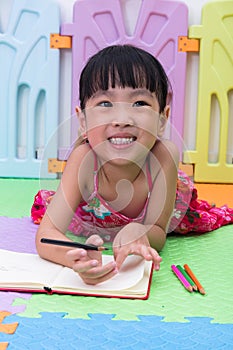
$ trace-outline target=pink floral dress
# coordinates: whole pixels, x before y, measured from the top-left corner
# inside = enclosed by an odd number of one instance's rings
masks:
[[[184,172],[180,171],[179,170],[178,175],[176,197],[176,201],[170,226],[172,230],[177,233],[184,234],[191,232],[201,233],[208,232],[212,231],[224,225],[231,224],[233,223],[233,208],[230,208],[226,205],[218,207],[204,200],[198,198],[198,194],[193,182]]]
[[[197,191],[191,179],[183,172],[179,170],[178,175],[176,197],[176,201],[168,232],[173,232],[181,234],[186,234],[191,232],[202,233],[212,231],[224,225],[233,223],[233,209],[227,207],[226,205],[218,207],[203,200],[198,199]],[[137,222],[143,222],[149,198],[149,194],[146,202],[143,211],[138,218],[132,219],[114,211],[98,194],[98,181],[96,173],[94,176],[94,184],[95,190],[88,202],[82,202],[78,207],[70,224],[68,229],[75,234],[87,236],[95,232],[101,235],[107,241],[112,241],[114,237],[121,227],[132,221]],[[44,214],[49,203],[52,199],[55,191],[40,190],[35,196],[33,205],[31,209],[31,216],[34,223],[39,224]],[[151,188],[151,182],[150,175],[147,171],[149,188]]]

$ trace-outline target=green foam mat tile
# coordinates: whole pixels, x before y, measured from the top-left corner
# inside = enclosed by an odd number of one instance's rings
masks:
[[[51,180],[29,179],[10,179],[0,178],[0,194],[1,192],[0,201],[0,216],[18,217],[29,216],[31,207],[33,203],[34,197],[39,190],[41,189],[56,190],[58,184],[58,180]]]

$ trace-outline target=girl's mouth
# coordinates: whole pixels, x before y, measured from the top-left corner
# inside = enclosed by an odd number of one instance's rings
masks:
[[[110,137],[109,139],[108,137],[108,141],[113,144],[116,145],[127,145],[133,143],[136,139],[136,137]]]

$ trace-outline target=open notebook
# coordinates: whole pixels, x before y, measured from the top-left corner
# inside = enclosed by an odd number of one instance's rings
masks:
[[[71,269],[42,259],[36,254],[21,253],[0,249],[0,290],[47,293],[71,294],[91,296],[99,296],[125,298],[142,299],[147,299],[149,295],[151,281],[153,270],[153,266],[152,262],[145,261],[141,257],[133,255],[127,257],[118,274],[109,280],[93,286],[84,283],[77,273]],[[113,259],[113,256],[107,255],[103,255],[103,263],[105,264]]]

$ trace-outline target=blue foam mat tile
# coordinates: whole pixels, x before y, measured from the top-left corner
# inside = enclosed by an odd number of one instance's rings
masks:
[[[8,350],[25,350],[29,349],[38,350],[71,350],[75,349],[106,350],[124,349],[131,350],[152,349],[183,350],[187,349],[210,350],[216,349],[229,350],[233,348],[233,324],[212,324],[210,318],[189,318],[187,323],[165,322],[160,317],[154,316],[138,316],[141,322],[135,321],[128,321],[112,320],[113,315],[91,314],[91,320],[75,319],[69,319],[65,318],[66,313],[41,313],[42,318],[28,318],[12,315],[6,318],[3,323],[9,323],[18,322],[19,324],[15,334],[9,335],[0,333],[0,342],[6,341],[9,342]]]

